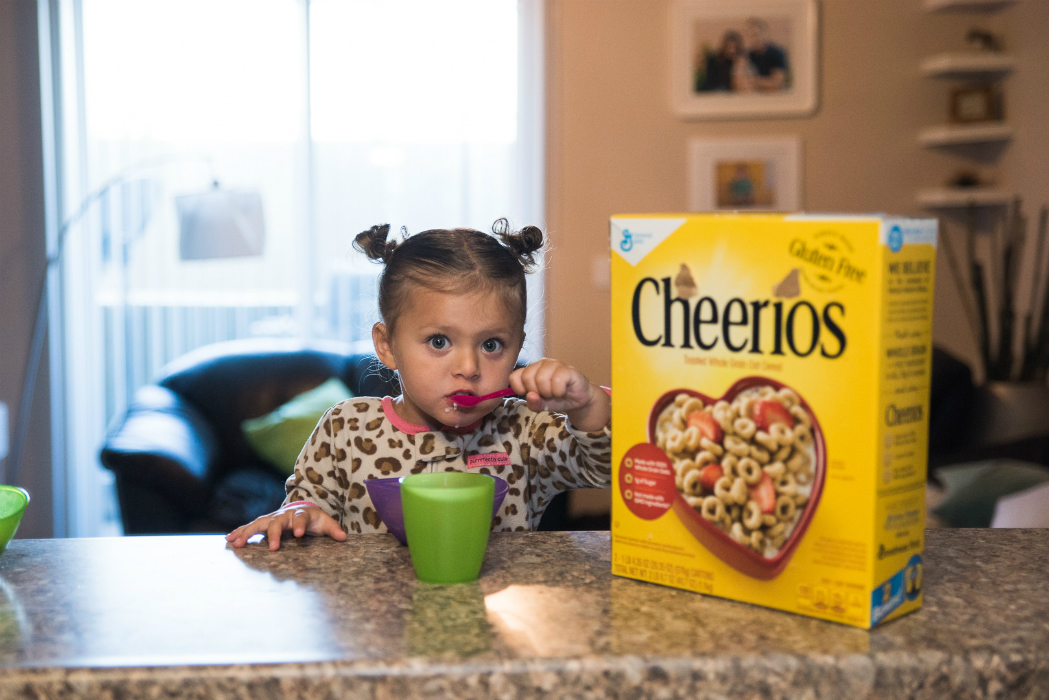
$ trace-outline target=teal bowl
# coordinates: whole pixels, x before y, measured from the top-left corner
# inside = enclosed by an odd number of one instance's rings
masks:
[[[30,498],[29,493],[20,487],[5,485],[0,485],[0,555],[5,550],[7,545],[16,533]]]

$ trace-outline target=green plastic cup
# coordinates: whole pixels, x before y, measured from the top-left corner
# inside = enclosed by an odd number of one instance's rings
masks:
[[[486,550],[491,524],[495,482],[490,476],[477,473],[446,472],[407,476],[401,484],[402,506],[410,556],[418,578],[425,582],[439,584],[463,583],[477,580]]]
[[[20,487],[5,485],[0,485],[0,555],[5,550],[7,545],[16,533],[30,498],[28,492]]]

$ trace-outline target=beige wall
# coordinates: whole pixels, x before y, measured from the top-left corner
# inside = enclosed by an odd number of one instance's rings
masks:
[[[614,213],[686,210],[686,143],[694,136],[799,135],[803,141],[802,206],[809,210],[928,215],[914,205],[914,190],[940,184],[968,162],[955,153],[931,151],[917,146],[917,130],[946,120],[949,83],[922,78],[917,68],[922,57],[950,49],[963,49],[966,30],[977,25],[1000,29],[1021,60],[1017,73],[1006,85],[1010,121],[1018,126],[1017,140],[989,170],[1008,182],[1022,182],[1029,215],[1049,198],[1049,59],[1044,36],[1049,24],[1049,1],[1030,0],[995,16],[932,14],[921,11],[921,0],[824,0],[821,4],[820,107],[811,118],[705,122],[682,120],[670,113],[668,91],[668,2],[659,0],[549,0],[547,17],[548,95],[548,222],[552,246],[548,284],[548,353],[581,368],[601,384],[610,380],[608,281],[596,272],[607,262],[608,217]],[[969,360],[975,351],[945,264],[940,260],[934,336],[937,342]]]
[[[25,363],[31,339],[37,293],[45,264],[39,78],[36,30],[36,3],[25,0],[0,0],[0,400],[8,405],[10,417],[9,434],[12,441],[20,402]],[[32,500],[18,533],[19,537],[46,537],[52,534],[50,439],[50,411],[47,350],[45,346],[33,408],[28,446],[18,484],[30,490]]]

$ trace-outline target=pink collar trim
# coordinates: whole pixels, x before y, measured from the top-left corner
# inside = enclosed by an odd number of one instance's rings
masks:
[[[413,435],[424,432],[431,432],[431,428],[428,426],[409,423],[398,415],[393,406],[393,400],[391,396],[387,396],[382,399],[382,406],[385,416],[397,429],[406,434]]]
[[[400,431],[409,435],[415,435],[419,433],[430,432],[438,432],[426,425],[413,424],[401,418],[394,408],[392,397],[387,396],[382,399],[381,405],[386,418]],[[456,428],[447,425],[443,430],[454,432],[460,434],[465,434],[473,431],[480,425],[481,421],[479,420],[469,425]]]

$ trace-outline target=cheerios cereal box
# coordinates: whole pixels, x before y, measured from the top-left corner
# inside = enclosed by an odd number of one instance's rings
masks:
[[[868,628],[922,606],[922,567],[936,221],[868,215],[707,214],[703,215],[627,215],[612,217],[613,458],[612,563],[614,574]]]

